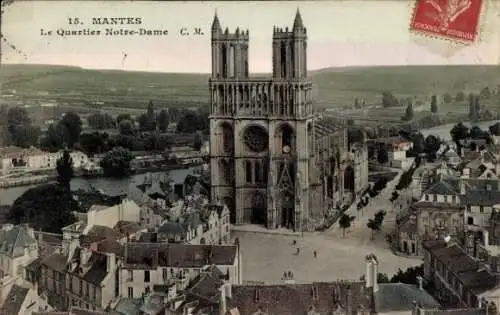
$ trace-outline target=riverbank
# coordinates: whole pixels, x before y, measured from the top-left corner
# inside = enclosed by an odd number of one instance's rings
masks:
[[[28,186],[38,185],[50,182],[57,178],[56,171],[54,170],[45,170],[43,171],[28,172],[11,176],[8,175],[0,178],[0,189],[4,189]],[[171,165],[165,165],[161,167],[145,167],[132,170],[131,176],[148,173],[165,172],[173,171],[171,170],[187,169],[199,166],[200,165],[187,165],[173,164]],[[75,178],[79,178],[94,179],[98,178],[105,179],[104,173],[98,173],[90,174],[86,173],[81,170],[75,170]]]

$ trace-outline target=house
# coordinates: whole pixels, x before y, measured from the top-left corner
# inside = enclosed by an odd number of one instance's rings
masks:
[[[410,141],[399,136],[394,137],[390,137],[374,139],[367,140],[368,150],[373,150],[375,153],[382,149],[386,150],[388,154],[388,162],[389,166],[396,168],[407,169],[412,165],[414,159],[406,157],[406,152],[413,147],[413,143]]]
[[[92,310],[103,310],[117,297],[115,288],[117,287],[115,274],[117,270],[117,263],[116,256],[112,253],[103,253],[95,251],[85,247],[78,247],[73,250],[68,257],[60,253],[54,253],[46,257],[41,258],[39,264],[39,274],[38,283],[39,288],[47,298],[50,305],[59,310],[66,310],[72,307],[77,307]]]
[[[186,211],[179,215],[176,219],[162,223],[157,229],[158,241],[164,241],[181,243],[200,244],[228,244],[230,240],[230,215],[228,207],[215,204],[206,204],[197,209],[193,209]]]
[[[22,281],[19,283],[13,284],[10,288],[6,297],[3,301],[2,305],[0,309],[0,314],[7,314],[30,315],[37,311],[46,311],[52,309],[47,303],[47,301],[38,295],[36,287],[31,286],[28,282]]]
[[[450,235],[457,235],[464,231],[464,212],[465,208],[459,204],[421,201],[411,205],[407,213],[399,217],[396,221],[396,230],[399,250],[405,254],[419,256],[423,256],[422,241],[439,237],[444,237]]]
[[[28,227],[19,225],[15,226],[8,224],[3,226],[0,232],[0,280],[6,277],[10,277],[14,278],[23,275],[23,267],[38,257],[38,250],[37,243],[34,237],[34,230]]]
[[[460,246],[450,238],[440,239],[428,240],[423,242],[424,256],[424,276],[425,280],[432,284],[435,289],[437,299],[446,306],[457,308],[480,308],[487,304],[493,303],[498,306],[500,301],[498,276],[483,263],[470,255]]]
[[[242,261],[238,246],[232,245],[202,245],[159,243],[148,243],[130,242],[125,245],[125,256],[119,270],[119,295],[123,297],[136,298],[153,291],[153,286],[166,286],[174,290],[181,291],[186,289],[191,280],[195,278],[209,265],[214,265],[227,277],[228,281],[234,284],[240,284],[242,280]]]
[[[61,156],[62,158],[63,150],[55,153],[45,152],[33,147],[26,149],[10,146],[12,147],[5,147],[0,149],[0,169],[4,174],[14,170],[26,170],[31,171],[56,169],[57,161]],[[85,153],[78,151],[72,151],[70,154],[75,168],[79,169],[90,163],[90,160]]]

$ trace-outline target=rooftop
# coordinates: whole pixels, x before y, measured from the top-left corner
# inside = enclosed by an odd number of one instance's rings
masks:
[[[201,268],[208,265],[233,265],[237,257],[237,246],[231,245],[198,245],[186,244],[164,243],[128,243],[125,250],[126,254],[125,265],[129,268],[146,269],[155,268],[158,266],[188,268]]]
[[[5,299],[1,309],[1,314],[20,314],[21,308],[28,294],[29,290],[28,288],[22,287],[16,284],[13,284],[6,298]]]
[[[240,314],[251,314],[260,311],[275,315],[286,314],[304,314],[311,311],[321,314],[325,314],[337,311],[340,311],[344,313],[350,309],[354,312],[364,310],[368,311],[373,310],[373,293],[372,289],[365,288],[365,281],[353,282],[344,281],[340,282],[299,284],[261,285],[233,285],[231,289],[231,298],[227,298],[227,302],[228,310],[237,308]]]
[[[29,228],[19,225],[18,226],[6,225],[0,232],[0,253],[12,257],[19,257],[25,255],[25,248],[32,246],[36,244],[36,240],[30,235]]]
[[[378,292],[375,292],[375,305],[377,312],[409,311],[413,309],[413,303],[414,301],[423,307],[428,308],[441,308],[440,304],[428,293],[424,290],[420,289],[416,286],[402,283],[380,283]]]

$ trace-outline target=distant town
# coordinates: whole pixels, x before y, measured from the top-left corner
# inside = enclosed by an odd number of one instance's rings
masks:
[[[388,84],[387,90],[366,97],[361,89],[348,103],[333,109],[319,106],[312,89],[316,78],[307,69],[307,30],[298,9],[291,25],[273,28],[273,72],[266,77],[251,76],[248,69],[250,40],[246,30],[229,31],[215,13],[211,29],[212,73],[202,78],[204,90],[182,91],[172,97],[174,106],[122,82],[120,87],[92,86],[96,81],[82,79],[85,71],[61,67],[46,71],[40,66],[19,66],[19,73],[1,74],[0,114],[0,314],[224,315],[279,314],[412,314],[484,315],[500,313],[500,121],[496,111],[500,102],[500,82],[466,88],[464,81],[453,89],[401,95]],[[75,88],[62,90],[60,75]],[[140,74],[144,80],[155,75]],[[194,76],[182,80],[202,80]]]

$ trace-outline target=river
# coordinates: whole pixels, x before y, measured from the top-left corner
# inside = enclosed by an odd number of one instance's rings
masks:
[[[91,179],[79,178],[74,178],[71,183],[73,189],[85,188],[91,185],[98,189],[109,190],[116,192],[126,192],[130,185],[139,183],[143,181],[145,174],[139,174],[126,179],[118,179],[96,178]],[[15,199],[29,189],[37,185],[17,187],[4,189],[0,189],[0,205],[11,205]],[[450,131],[455,124],[440,125],[432,128],[421,129],[420,131],[425,137],[431,134],[439,137],[444,140],[451,140]],[[194,171],[191,169],[177,169],[169,171],[168,172],[169,177],[176,182],[183,181],[186,175]],[[475,124],[485,131],[490,126],[500,121],[500,120],[480,122]],[[470,127],[472,123],[464,122],[464,124]],[[162,172],[152,173],[154,174],[158,174]]]
[[[104,191],[109,191],[117,193],[122,192],[127,192],[130,185],[136,185],[143,182],[146,174],[138,174],[131,177],[122,179],[96,178],[91,178],[87,179],[82,177],[72,179],[71,184],[72,189],[87,188],[91,186]],[[14,201],[17,198],[29,189],[38,185],[28,185],[30,186],[25,186],[2,189],[0,189],[0,205],[11,205]],[[166,172],[171,180],[177,183],[182,182],[187,175],[193,173],[193,169],[175,169]],[[153,175],[164,173],[162,172],[154,172],[150,173]]]

